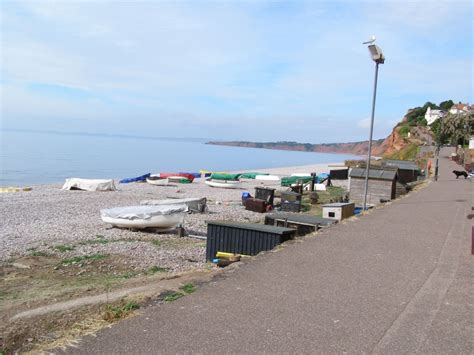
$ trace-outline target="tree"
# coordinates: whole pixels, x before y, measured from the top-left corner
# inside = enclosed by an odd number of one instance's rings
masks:
[[[440,108],[444,110],[449,110],[454,104],[455,103],[451,100],[448,100],[441,102],[439,105]]]
[[[439,120],[440,122],[435,125],[436,121],[431,127],[431,128],[436,137],[436,141],[440,144],[450,143],[451,144],[462,145],[465,141],[469,141],[472,132],[474,132],[474,111],[470,111],[466,113],[450,114]]]

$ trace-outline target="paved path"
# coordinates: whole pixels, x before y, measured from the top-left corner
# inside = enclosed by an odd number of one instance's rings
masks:
[[[451,172],[456,166],[445,158],[441,158],[440,181],[431,183],[428,187],[372,212],[367,216],[335,226],[316,236],[256,259],[223,278],[204,286],[194,294],[169,304],[147,308],[143,315],[129,319],[99,333],[97,337],[85,337],[76,348],[67,351],[83,354],[199,353],[370,353],[384,354],[433,353],[446,354],[473,353],[474,325],[474,258],[471,254],[471,222],[465,218],[473,206],[474,182],[462,179],[456,180]]]

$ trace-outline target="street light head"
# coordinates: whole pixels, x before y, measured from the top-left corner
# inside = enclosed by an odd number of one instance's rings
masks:
[[[372,44],[368,46],[368,47],[372,60],[378,64],[383,64],[385,60],[385,58],[381,50],[377,45],[373,44]]]

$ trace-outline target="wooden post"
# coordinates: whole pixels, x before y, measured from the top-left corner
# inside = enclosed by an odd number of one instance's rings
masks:
[[[314,191],[314,186],[316,177],[316,173],[311,173],[311,180],[310,187],[310,191]]]

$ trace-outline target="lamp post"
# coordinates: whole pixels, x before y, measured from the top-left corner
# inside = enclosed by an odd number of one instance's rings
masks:
[[[374,85],[372,105],[371,120],[369,142],[366,171],[365,180],[363,209],[366,210],[367,201],[368,185],[370,165],[372,144],[373,129],[375,109],[376,96],[377,86],[378,72],[379,64],[384,64],[385,58],[381,50],[377,45],[373,44],[376,38],[372,37],[373,38],[372,43],[368,47],[372,59],[375,63],[375,72]]]
[[[435,169],[434,181],[438,181],[439,163],[439,155],[443,140],[443,117],[441,117],[439,118],[440,122],[439,131],[437,142],[436,156]]]

